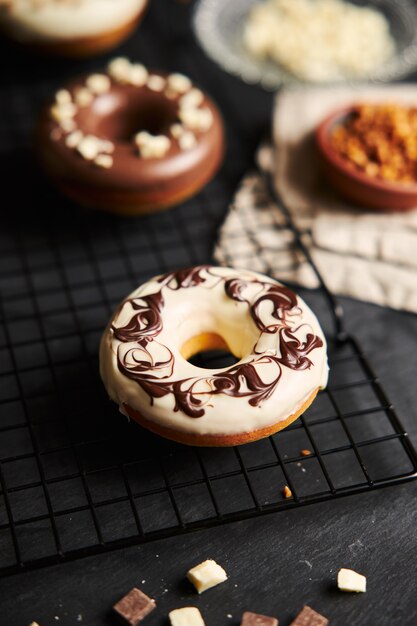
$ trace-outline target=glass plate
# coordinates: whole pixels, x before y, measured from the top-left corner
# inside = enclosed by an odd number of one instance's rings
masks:
[[[246,50],[243,43],[243,28],[250,10],[260,0],[200,0],[195,9],[193,21],[196,35],[206,53],[225,70],[239,77],[247,83],[260,84],[265,88],[272,90],[283,84],[300,83],[298,79],[272,62],[255,60]],[[385,82],[400,78],[415,70],[417,66],[417,7],[413,0],[373,0],[368,2],[351,2],[357,5],[373,6],[385,15],[389,22],[392,35],[396,43],[397,53],[370,77],[366,81]]]

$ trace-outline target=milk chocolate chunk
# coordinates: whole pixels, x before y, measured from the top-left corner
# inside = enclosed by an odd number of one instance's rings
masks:
[[[278,619],[271,617],[258,614],[251,612],[244,612],[242,618],[240,626],[278,626]]]
[[[315,611],[307,605],[305,605],[302,610],[291,624],[290,626],[328,626],[329,620],[320,614]]]
[[[155,600],[150,598],[137,588],[134,588],[117,603],[113,607],[114,611],[130,626],[137,626],[156,606]]]

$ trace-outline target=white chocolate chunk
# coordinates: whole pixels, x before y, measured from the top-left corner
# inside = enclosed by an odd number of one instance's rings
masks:
[[[209,559],[199,564],[187,572],[187,577],[199,593],[201,593],[227,580],[227,575],[224,569],[213,560]]]
[[[129,78],[131,67],[131,63],[127,58],[123,57],[119,57],[112,60],[107,66],[107,70],[110,76],[116,81],[121,83],[125,83],[129,82]]]
[[[186,127],[192,130],[201,131],[205,131],[209,129],[212,125],[213,117],[211,111],[207,108],[202,109],[192,108],[180,108],[179,115],[180,119]]]
[[[92,74],[87,78],[86,82],[86,86],[93,94],[99,95],[105,93],[109,91],[111,86],[111,82],[108,76],[104,74]]]
[[[154,136],[145,131],[141,131],[135,136],[134,141],[138,147],[140,156],[145,159],[152,158],[162,158],[168,151],[171,145],[170,139],[164,135],[160,135]]]
[[[131,65],[129,71],[127,78],[127,82],[134,86],[139,87],[145,85],[148,79],[148,72],[146,68],[142,65],[138,63]]]
[[[103,153],[109,154],[113,153],[115,149],[115,147],[114,143],[109,140],[104,140],[100,139],[99,141],[100,145],[100,152],[105,152]]]
[[[343,568],[339,570],[337,577],[337,584],[339,589],[343,591],[354,592],[366,592],[366,577],[352,570]]]
[[[90,135],[86,135],[80,142],[77,146],[77,150],[82,157],[87,160],[95,160],[99,154],[100,150],[100,141],[95,137]]]
[[[76,125],[73,119],[65,119],[60,122],[60,126],[62,130],[66,133],[70,133],[76,129]]]
[[[55,95],[55,100],[59,105],[71,103],[72,99],[71,95],[69,91],[65,89],[60,89]]]
[[[94,97],[92,92],[86,87],[81,87],[76,90],[74,97],[75,102],[78,106],[83,107],[90,105]]]
[[[162,92],[165,86],[166,82],[166,80],[162,77],[158,75],[150,75],[148,78],[147,83],[146,83],[148,88],[153,91],[158,92]]]
[[[110,169],[112,167],[113,163],[113,158],[111,155],[105,154],[100,154],[95,158],[94,162],[98,167],[106,169]]]
[[[83,134],[80,130],[76,130],[72,132],[66,137],[65,142],[66,146],[70,148],[76,148],[79,144],[83,138]]]
[[[67,102],[69,103],[56,104],[51,107],[51,115],[53,119],[59,123],[66,119],[71,119],[75,114],[77,110],[75,106],[72,102]]]
[[[192,83],[190,79],[186,76],[182,74],[178,73],[173,73],[168,76],[167,81],[169,89],[173,91],[181,94],[187,92],[192,87]]]
[[[205,626],[205,623],[198,608],[194,607],[183,607],[185,608],[175,609],[169,613],[169,618],[171,626]]]
[[[171,124],[170,131],[172,135],[175,139],[179,139],[180,136],[186,132],[183,125],[177,123],[172,125]]]
[[[194,88],[180,98],[179,102],[180,108],[196,108],[202,104],[204,97],[203,92],[196,88]]]
[[[178,141],[180,149],[185,151],[191,149],[196,145],[197,141],[195,136],[193,132],[189,131],[185,131],[179,138]]]

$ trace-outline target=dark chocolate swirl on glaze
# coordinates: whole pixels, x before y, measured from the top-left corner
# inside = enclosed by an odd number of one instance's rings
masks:
[[[164,286],[165,286],[172,290],[178,290],[182,288],[187,288],[197,286],[207,281],[207,277],[202,274],[205,272],[210,274],[211,265],[201,265],[168,273],[158,278],[157,282]]]
[[[259,285],[263,293],[256,299],[253,303],[243,295],[244,290],[248,288],[249,282],[238,278],[234,278],[226,281],[225,286],[225,290],[228,296],[235,300],[248,303],[252,319],[262,332],[273,333],[277,332],[279,326],[285,322],[285,313],[291,311],[292,313],[301,312],[297,305],[297,298],[294,292],[283,286],[278,285],[255,280],[251,282]],[[272,316],[281,324],[275,325],[266,325],[262,320],[260,316],[259,310],[261,303],[268,300],[272,302],[273,306]]]
[[[160,333],[163,326],[161,316],[161,312],[164,305],[164,300],[161,291],[156,293],[128,300],[122,305],[122,309],[128,302],[132,308],[137,312],[124,327],[116,327],[113,323],[111,328],[116,338],[123,343],[136,342],[141,345],[145,345]]]
[[[149,396],[152,405],[155,399],[173,394],[175,402],[174,411],[181,411],[191,417],[202,417],[205,413],[205,406],[213,395],[222,394],[237,398],[247,397],[250,405],[256,407],[271,396],[280,381],[283,366],[299,371],[310,368],[313,362],[307,357],[311,351],[323,345],[321,338],[308,332],[303,342],[295,334],[303,325],[292,328],[288,319],[302,314],[297,302],[297,296],[289,288],[257,279],[247,280],[236,278],[226,280],[211,272],[212,266],[204,265],[162,275],[156,281],[161,285],[160,292],[129,300],[132,307],[137,312],[124,327],[112,327],[115,337],[123,343],[136,343],[138,348],[133,347],[121,357],[118,349],[118,367],[123,374],[138,383]],[[211,376],[193,377],[173,381],[165,380],[173,375],[174,356],[167,346],[161,346],[169,353],[166,359],[154,360],[147,346],[162,330],[161,312],[164,306],[163,288],[174,290],[202,285],[207,281],[207,274],[224,281],[226,295],[235,301],[247,303],[252,318],[261,333],[278,334],[279,355],[262,354],[254,347],[255,358],[237,364],[225,372],[220,372]],[[278,323],[267,325],[261,318],[260,308],[263,301],[272,302],[272,316]],[[275,369],[275,374],[269,382],[264,382],[257,371],[258,365],[272,365]],[[250,299],[244,292],[253,284],[260,287],[257,294]]]

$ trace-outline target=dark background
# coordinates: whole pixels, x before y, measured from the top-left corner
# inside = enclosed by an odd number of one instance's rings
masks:
[[[412,483],[292,510],[154,542],[6,578],[0,580],[0,625],[23,626],[36,619],[40,626],[86,624],[90,626],[115,624],[109,611],[112,605],[135,584],[157,600],[158,608],[146,621],[149,626],[167,623],[168,610],[188,604],[199,606],[208,626],[238,624],[244,609],[279,616],[281,626],[286,626],[306,602],[331,619],[331,624],[363,626],[417,625],[417,603],[415,589],[417,574],[417,504],[417,483]],[[250,165],[258,141],[269,124],[273,96],[230,77],[207,60],[194,41],[189,26],[190,7],[170,0],[154,0],[149,12],[135,36],[110,56],[125,54],[151,67],[182,71],[210,92],[222,110],[228,130],[228,154],[216,181],[195,200],[159,217],[155,232],[153,219],[127,221],[81,211],[59,198],[38,173],[32,154],[32,132],[39,105],[72,75],[102,67],[106,59],[70,63],[33,57],[3,44],[0,51],[4,66],[0,100],[0,164],[2,175],[4,229],[0,236],[6,261],[2,265],[2,287],[7,298],[18,287],[12,251],[31,251],[27,261],[50,263],[55,246],[70,253],[83,237],[83,247],[98,245],[105,259],[116,223],[122,235],[137,237],[151,229],[155,239],[179,225],[187,243],[185,256],[164,249],[166,267],[208,261],[217,228],[240,177]],[[417,317],[343,298],[348,328],[357,336],[378,373],[381,382],[412,438],[417,443],[417,354]],[[198,597],[183,579],[187,569],[206,558],[214,558],[226,568],[230,581]],[[335,573],[343,565],[367,574],[369,592],[356,596],[335,591]],[[129,291],[130,282],[116,281],[118,287],[109,293],[104,272],[103,286],[108,310]],[[132,280],[141,280],[155,272],[145,255]],[[319,316],[326,306],[311,295]],[[94,411],[94,387],[89,395],[89,410]],[[30,303],[18,297],[19,306],[26,310]],[[104,306],[103,325],[109,315]],[[90,338],[94,347],[98,333]],[[77,393],[70,384],[66,392]]]

